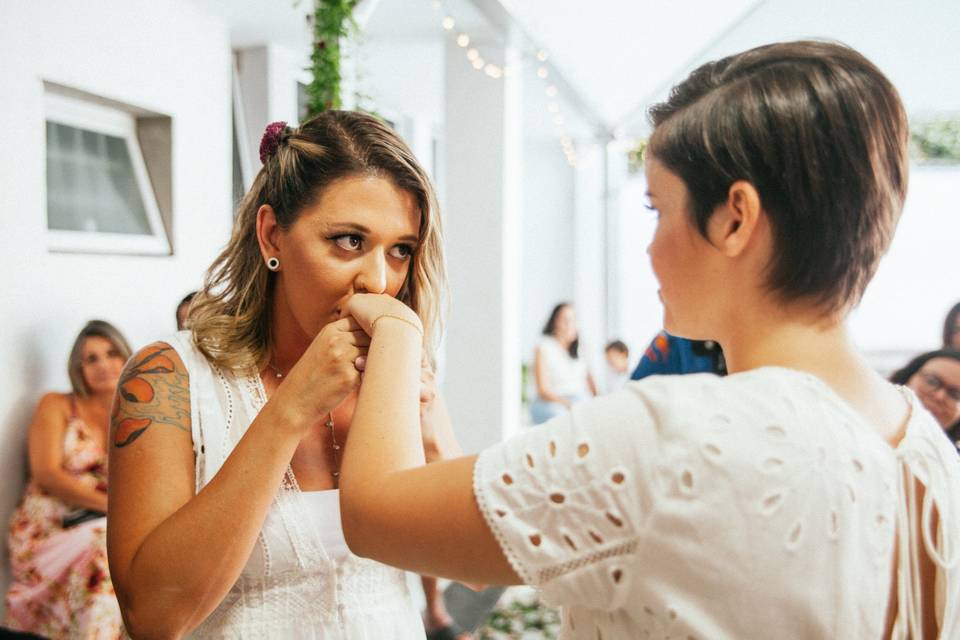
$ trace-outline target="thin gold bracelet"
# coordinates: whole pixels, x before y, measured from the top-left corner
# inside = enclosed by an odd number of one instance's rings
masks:
[[[410,320],[397,315],[389,314],[384,314],[380,316],[372,323],[371,328],[375,330],[375,326],[382,318],[392,318],[398,320],[407,324],[415,328],[422,337],[423,333],[422,327],[418,324]]]

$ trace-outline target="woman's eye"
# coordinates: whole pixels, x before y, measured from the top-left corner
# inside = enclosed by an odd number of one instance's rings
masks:
[[[351,251],[356,251],[361,247],[362,239],[359,235],[349,234],[351,235],[345,235],[334,238],[335,242],[340,248]]]
[[[396,258],[401,259],[406,259],[413,255],[413,248],[407,245],[397,245],[391,249],[391,255]]]

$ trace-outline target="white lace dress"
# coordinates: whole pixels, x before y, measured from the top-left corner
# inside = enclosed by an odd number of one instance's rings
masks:
[[[882,638],[894,567],[899,595],[895,638],[906,638],[918,620],[916,556],[925,550],[937,564],[937,600],[942,638],[960,638],[960,458],[932,418],[906,389],[913,411],[906,435],[894,450],[840,398],[816,377],[788,369],[766,368],[722,378],[706,375],[656,377],[628,385],[624,391],[578,406],[570,413],[481,454],[475,468],[475,494],[483,513],[516,571],[526,582],[539,586],[546,601],[563,607],[563,638],[613,639]],[[929,519],[935,506],[939,528],[926,524],[921,535],[909,523]],[[926,487],[922,500],[913,490],[916,479]],[[900,544],[895,566],[893,544]]]
[[[299,489],[290,467],[267,515],[256,546],[236,583],[213,613],[191,634],[191,638],[275,638],[361,640],[415,640],[424,638],[424,629],[417,607],[413,604],[403,571],[347,553],[336,554],[324,547],[322,530],[331,523],[316,522],[318,511]],[[259,377],[235,377],[213,366],[195,349],[188,333],[183,331],[167,341],[178,351],[189,373],[194,453],[196,457],[196,487],[198,491],[213,478],[267,399]]]

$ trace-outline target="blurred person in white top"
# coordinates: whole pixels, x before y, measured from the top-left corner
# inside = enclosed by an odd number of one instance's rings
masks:
[[[535,349],[534,360],[534,378],[536,389],[536,397],[530,406],[531,419],[534,424],[540,424],[569,410],[574,404],[597,394],[597,387],[584,361],[579,358],[579,340],[573,304],[562,302],[554,307],[543,330],[543,337]]]

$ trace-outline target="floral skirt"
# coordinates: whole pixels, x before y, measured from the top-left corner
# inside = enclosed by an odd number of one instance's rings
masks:
[[[119,607],[109,574],[106,547],[106,518],[91,520],[65,530],[61,525],[63,509],[61,502],[38,491],[28,491],[23,503],[12,518],[9,537],[12,583],[5,597],[6,626],[57,640],[61,638],[84,640],[112,640],[124,636]]]

